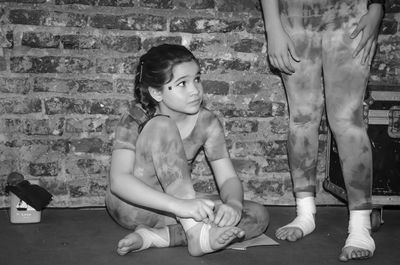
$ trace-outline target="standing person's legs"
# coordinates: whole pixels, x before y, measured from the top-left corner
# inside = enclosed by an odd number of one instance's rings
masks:
[[[283,79],[287,96],[289,108],[289,122],[288,153],[290,169],[296,201],[297,216],[291,223],[280,228],[276,232],[276,237],[283,240],[295,241],[312,232],[315,228],[315,212],[316,212],[314,199],[316,182],[316,172],[318,149],[318,131],[323,110],[324,102],[323,91],[321,79],[321,36],[316,32],[307,30],[299,26],[302,19],[296,16],[292,21],[288,18],[286,28],[295,45],[296,51],[300,58],[300,62],[294,64],[295,72],[291,75],[283,75]],[[297,26],[291,29],[292,24]]]
[[[331,129],[337,144],[347,193],[348,205],[350,216],[348,231],[349,235],[339,258],[343,261],[359,258],[366,258],[372,256],[376,246],[370,234],[371,229],[370,214],[372,207],[372,154],[370,142],[363,119],[363,101],[369,74],[370,62],[361,66],[361,54],[353,59],[352,54],[359,41],[359,37],[354,40],[349,37],[361,15],[353,14],[348,14],[349,19],[338,28],[325,32],[323,43],[323,63],[325,86],[327,114]],[[363,1],[358,1],[359,10],[365,9]]]

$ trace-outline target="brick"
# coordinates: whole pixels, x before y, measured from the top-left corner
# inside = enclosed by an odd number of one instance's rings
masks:
[[[216,95],[227,95],[229,91],[229,85],[227,82],[221,81],[207,80],[203,80],[202,82],[203,88],[205,93]]]
[[[288,120],[286,119],[274,118],[274,119],[270,121],[271,131],[272,133],[277,134],[287,134],[288,132]]]
[[[106,99],[102,100],[94,100],[92,103],[89,114],[95,114],[114,115],[118,115],[128,111],[128,110],[130,106],[130,102],[126,100],[119,100]]]
[[[259,81],[254,82],[252,81],[238,81],[234,83],[232,89],[232,94],[244,95],[251,94],[255,94],[261,91],[261,82]]]
[[[266,196],[271,197],[278,197],[282,196],[286,193],[285,186],[282,182],[281,180],[273,180],[257,179],[253,178],[247,182],[246,189],[250,191],[254,192],[255,195],[258,195],[258,197]]]
[[[41,112],[42,108],[41,107],[41,100],[39,99],[30,99],[28,98],[20,100],[22,99],[2,98],[4,99],[0,99],[0,114],[21,114],[36,113]]]
[[[5,32],[1,31],[0,32],[0,48],[13,48],[14,44],[13,39],[13,32],[14,31],[10,30]],[[1,14],[0,16],[1,18]]]
[[[394,35],[397,33],[398,23],[397,21],[393,20],[383,19],[380,29],[379,35]]]
[[[223,42],[220,38],[209,36],[211,37],[207,37],[207,39],[193,38],[190,43],[189,45],[189,49],[192,51],[197,51],[206,52],[214,49],[218,49],[222,44],[223,46]]]
[[[117,93],[126,94],[128,94],[132,96],[134,95],[134,80],[124,79],[117,79],[115,82],[116,89]]]
[[[76,160],[72,160],[67,162],[66,165],[66,172],[67,174],[78,175],[83,173],[90,174],[94,174],[105,173],[107,172],[107,168],[103,164],[103,162],[95,159],[80,159]]]
[[[198,180],[194,182],[193,186],[195,191],[197,192],[204,193],[216,193],[218,189],[217,190],[216,184],[213,178],[210,179]]]
[[[269,157],[273,158],[277,156],[280,156],[288,154],[287,153],[286,145],[286,141],[281,141],[278,140],[274,141],[266,141],[244,142],[237,142],[236,145],[236,155],[242,156],[244,157],[248,155],[260,156],[265,157]]]
[[[140,6],[143,7],[151,8],[166,9],[172,9],[173,7],[173,1],[171,0],[140,0]]]
[[[265,30],[263,18],[262,20],[261,15],[259,18],[255,18],[253,17],[249,18],[249,20],[246,28],[247,32],[257,34],[265,34]]]
[[[119,116],[118,118],[108,118],[105,123],[106,131],[107,134],[110,134],[114,133],[116,127],[119,120],[120,120]]]
[[[143,41],[143,49],[147,51],[148,50],[152,47],[157,46],[161,44],[167,43],[170,44],[182,44],[182,37],[178,36],[159,36],[161,37],[147,38]]]
[[[108,186],[107,181],[103,178],[101,179],[91,179],[89,186],[89,196],[99,196],[102,198],[104,198],[106,194],[107,186]]]
[[[237,52],[252,53],[260,53],[264,44],[265,43],[256,40],[248,39],[241,39],[239,42],[232,45],[233,50]]]
[[[24,124],[22,120],[20,119],[13,119],[9,118],[11,119],[0,119],[0,133],[12,134],[21,133],[24,131]]]
[[[64,128],[64,118],[55,119],[42,119],[38,120],[32,119],[28,119],[25,121],[24,128],[24,133],[28,135],[53,135],[60,136],[62,135],[64,131],[63,126]]]
[[[135,5],[134,0],[55,0],[55,4],[58,5],[66,5],[77,4],[81,5],[98,6],[103,6],[124,7],[134,7]]]
[[[70,118],[72,119],[67,119],[66,124],[66,132],[73,133],[78,133],[87,132],[91,133],[96,132],[102,132],[103,129],[105,125],[104,124],[104,120],[100,118]]]
[[[217,10],[221,12],[245,12],[261,10],[261,8],[260,4],[258,0],[216,0],[217,4]]]
[[[68,194],[68,191],[66,183],[64,181],[60,181],[56,179],[52,178],[51,179],[45,178],[41,178],[39,183],[41,187],[45,188],[48,191],[54,196],[64,196]],[[66,206],[68,205],[57,205],[60,207]]]
[[[193,34],[200,33],[220,33],[235,32],[239,32],[244,29],[244,25],[243,21],[232,21],[220,19],[200,18],[172,18],[170,25],[170,32],[180,32],[195,33]]]
[[[141,48],[141,41],[140,37],[134,36],[106,36],[102,41],[103,47],[110,50],[114,50],[120,52],[129,53],[134,52],[138,52]]]
[[[31,87],[31,85],[28,78],[4,78],[0,77],[0,92],[3,93],[11,93],[22,94],[26,94],[30,91]]]
[[[251,101],[249,104],[249,113],[251,113],[251,116],[260,117],[271,117],[272,115],[272,103],[261,100],[257,100],[255,101]]]
[[[71,140],[70,144],[71,146],[71,151],[76,152],[81,153],[79,152],[88,153],[98,153],[102,154],[106,153],[110,153],[111,149],[109,143],[103,141],[102,139],[98,138],[83,138],[79,139]]]
[[[231,70],[244,71],[249,70],[251,66],[250,62],[246,62],[239,59],[228,60],[222,59],[199,59],[202,70],[202,72],[205,72],[219,70]]]
[[[386,0],[385,9],[385,13],[399,13],[400,11],[400,2],[399,4],[398,0]]]
[[[150,31],[162,31],[166,30],[166,23],[167,21],[165,17],[146,14],[136,14],[120,16],[99,14],[91,17],[90,26],[96,28],[116,29],[125,30]]]
[[[178,8],[186,8],[195,10],[204,9],[214,9],[215,7],[215,1],[213,0],[177,0],[179,1],[174,1],[176,2],[175,7]]]
[[[101,47],[101,42],[98,37],[94,36],[78,35],[74,35],[71,34],[67,35],[62,35],[60,41],[62,44],[64,49],[100,49]]]
[[[136,69],[135,69],[138,62],[138,58],[134,57],[125,57],[123,58],[110,58],[100,59],[102,58],[97,59],[96,64],[96,71],[97,73],[124,74],[134,74]]]
[[[59,167],[58,162],[49,162],[47,163],[30,163],[29,166],[29,174],[33,176],[57,176],[59,171]]]
[[[287,159],[275,158],[273,159],[267,159],[267,166],[263,167],[262,168],[262,172],[288,172],[289,170],[288,160]]]
[[[33,25],[48,26],[53,26],[76,27],[83,27],[87,25],[88,16],[82,14],[66,13],[54,11],[54,12],[47,11],[41,10],[30,10],[18,9],[14,9],[9,11],[9,19],[10,23],[15,24]]]
[[[0,56],[0,71],[6,71],[7,69],[7,62],[5,58],[6,57]],[[1,47],[0,49],[2,49]]]
[[[58,47],[60,43],[60,36],[58,35],[53,35],[52,33],[46,32],[24,32],[22,37],[22,41],[21,44],[25,46],[28,46],[34,48],[58,48]]]
[[[93,62],[86,58],[78,57],[62,57],[48,56],[40,57],[25,56],[21,57],[11,57],[11,71],[17,73],[81,73],[90,73],[93,67]]]
[[[91,106],[91,104],[88,100],[82,99],[65,98],[59,97],[55,97],[53,98],[45,99],[44,106],[45,104],[45,111],[47,115],[62,114],[86,114],[88,113]]]
[[[73,80],[63,79],[52,78],[42,77],[36,77],[33,82],[33,91],[36,92],[48,92],[65,93],[63,94],[71,93],[71,91],[75,91],[77,88],[77,82]]]
[[[113,85],[110,81],[104,80],[99,80],[80,80],[76,81],[77,85],[77,92],[80,93],[112,93],[113,91]]]
[[[225,127],[228,132],[231,133],[253,133],[258,131],[258,123],[257,121],[245,120],[236,120],[234,121],[229,121],[225,123]]]
[[[232,159],[232,162],[235,169],[238,173],[242,173],[247,175],[250,174],[256,175],[259,171],[259,165],[254,161],[248,159],[244,160],[236,159]]]

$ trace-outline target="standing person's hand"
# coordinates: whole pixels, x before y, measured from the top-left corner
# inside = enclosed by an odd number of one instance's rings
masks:
[[[375,51],[376,43],[382,18],[384,13],[383,8],[381,4],[371,4],[366,14],[362,16],[356,28],[352,33],[350,37],[355,39],[362,31],[361,39],[355,50],[354,49],[353,57],[356,57],[363,50],[361,64],[365,64],[366,62],[371,60]]]
[[[280,28],[281,29],[273,29],[268,32],[268,54],[270,62],[274,67],[287,74],[291,74],[295,72],[293,65],[293,63],[299,62],[300,60],[296,53],[293,41],[291,39],[284,29]]]

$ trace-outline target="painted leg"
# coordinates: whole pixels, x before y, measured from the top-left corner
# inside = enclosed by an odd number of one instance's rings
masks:
[[[147,157],[151,156],[156,172],[155,172],[158,180],[166,193],[185,200],[196,199],[196,194],[191,181],[190,174],[184,149],[180,134],[174,122],[168,118],[164,117],[156,117],[146,124],[142,132],[145,135],[150,135],[143,142],[139,139],[137,143],[137,149],[143,150],[144,155],[139,154],[138,158],[142,157],[146,159]],[[223,248],[233,240],[244,236],[244,231],[237,227],[224,227],[220,228],[212,225],[196,221],[190,218],[180,218],[179,220],[186,234],[189,253],[194,256],[200,256],[204,254],[216,251]],[[168,134],[164,133],[166,131],[170,132]]]
[[[313,194],[307,193],[297,193],[296,196],[296,205],[297,215],[295,219],[290,223],[278,229],[275,234],[278,239],[283,240],[287,240],[293,242],[298,240],[314,231],[315,227],[315,216],[316,210],[314,198]]]
[[[341,26],[341,30],[328,32],[324,44],[324,68],[327,114],[330,126],[337,143],[346,189],[350,216],[348,228],[348,237],[338,260],[345,261],[352,259],[362,259],[372,257],[375,249],[375,243],[370,234],[371,228],[370,214],[372,207],[372,156],[371,145],[368,137],[363,119],[363,101],[369,75],[369,67],[370,61],[361,66],[361,54],[353,59],[352,53],[360,41],[361,35],[354,40],[349,37],[363,12],[353,16]]]

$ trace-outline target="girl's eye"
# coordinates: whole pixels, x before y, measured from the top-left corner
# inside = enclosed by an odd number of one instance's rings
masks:
[[[177,86],[183,87],[186,86],[186,81],[181,81],[183,82],[180,82]]]
[[[200,83],[201,82],[201,78],[200,77],[196,77],[195,80],[196,83]]]

